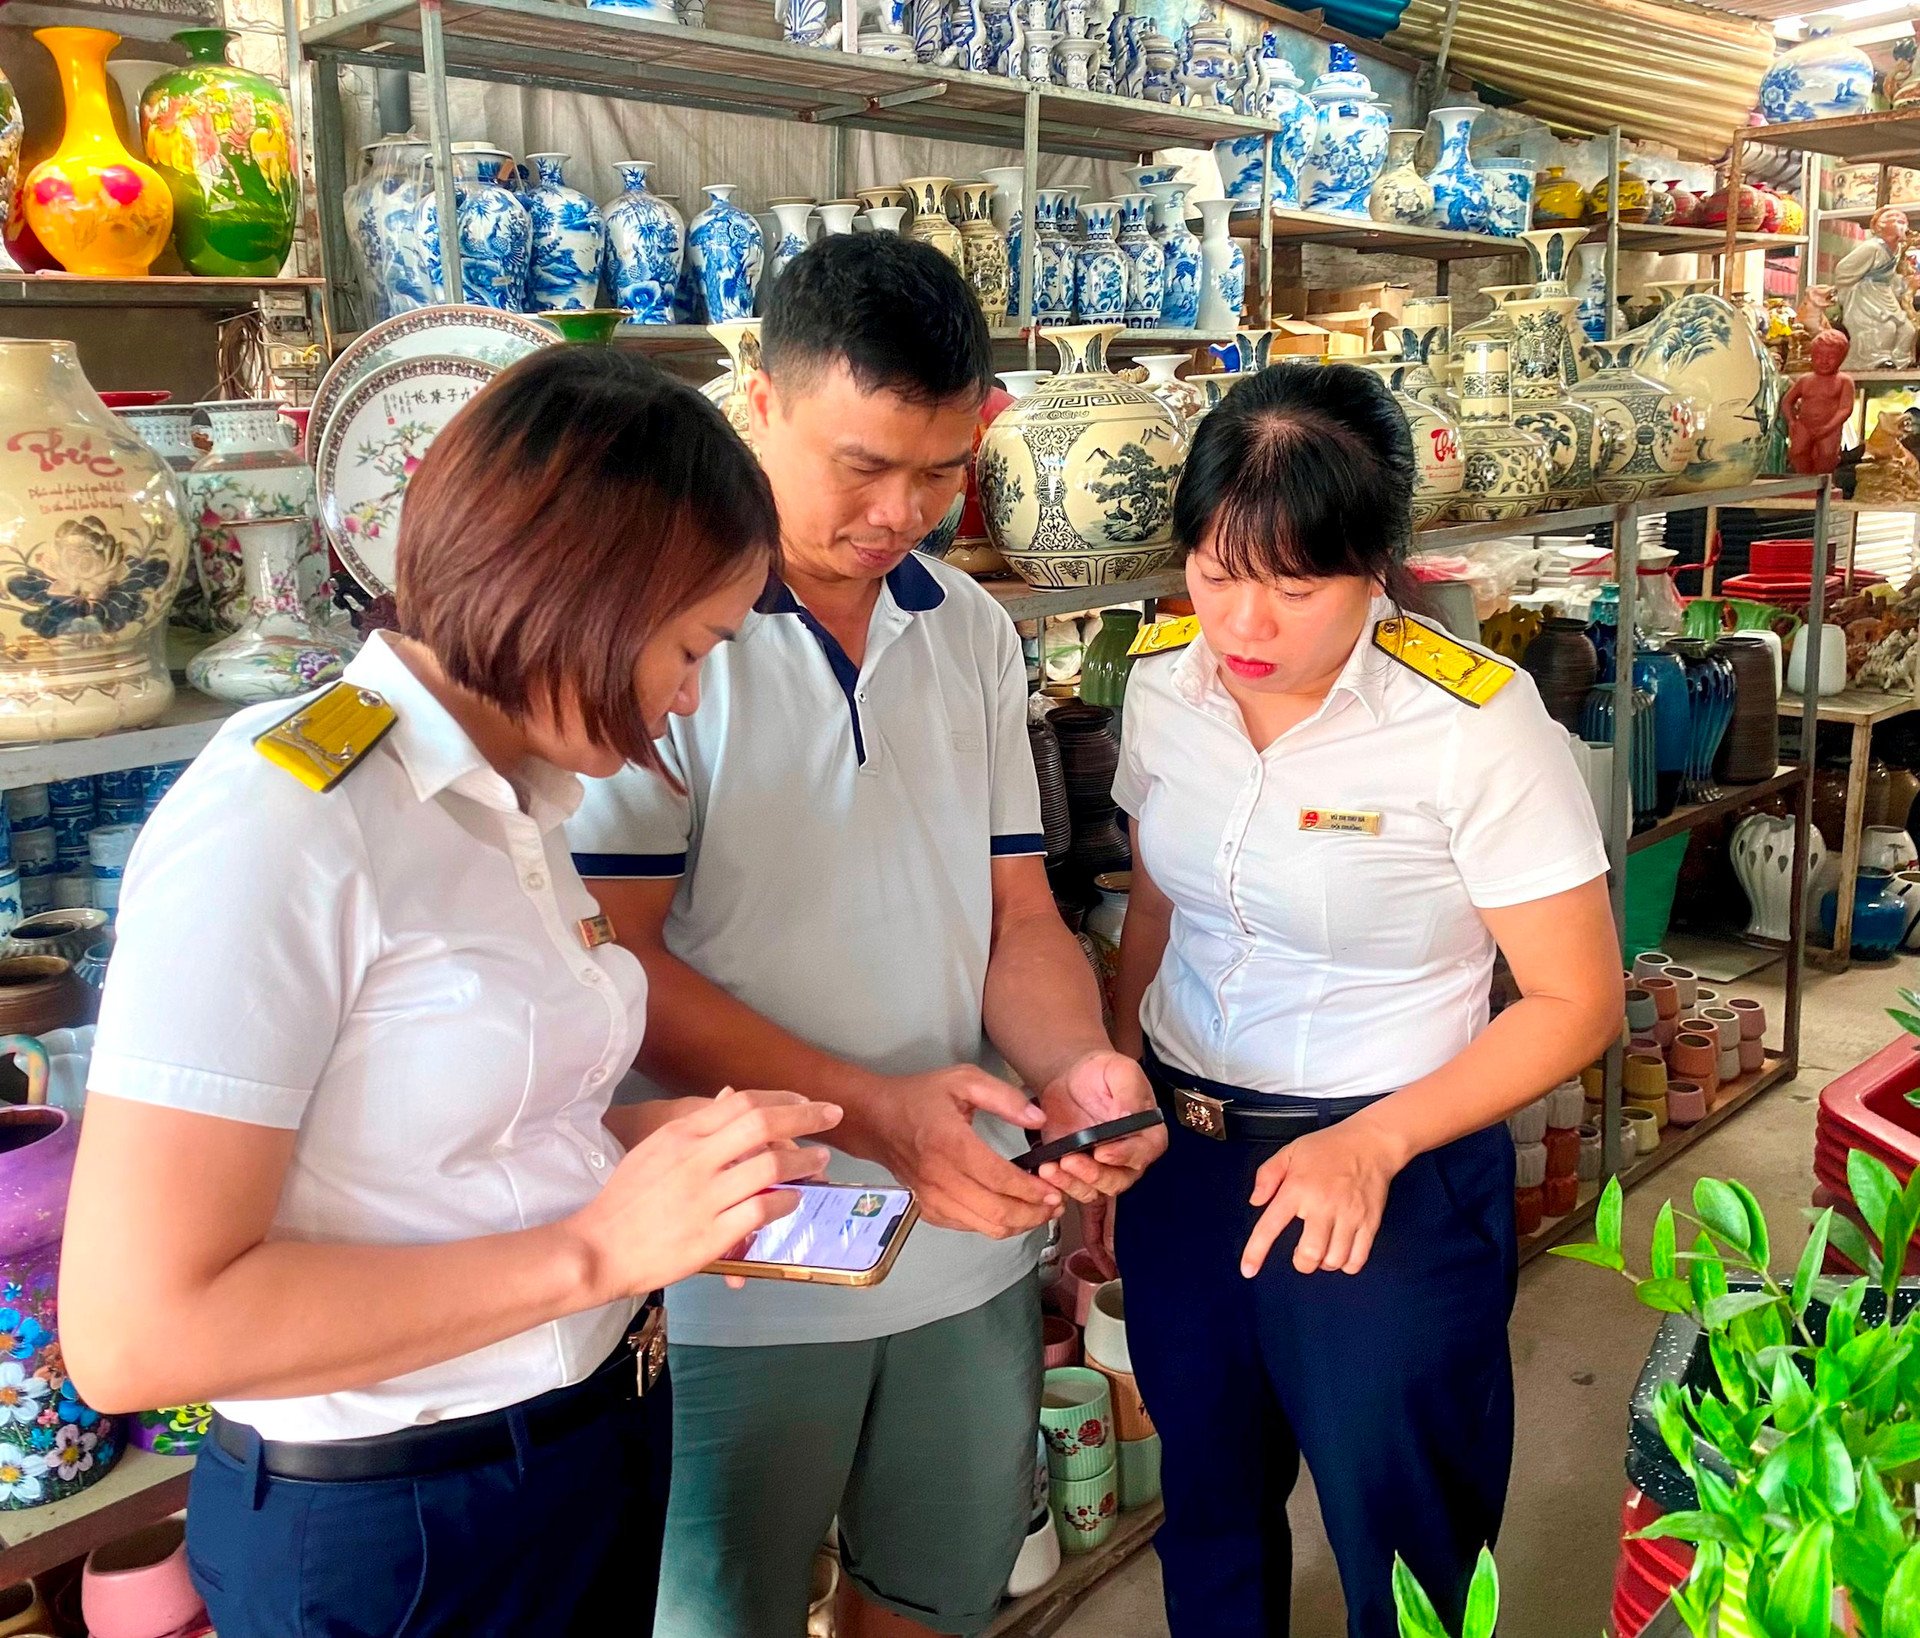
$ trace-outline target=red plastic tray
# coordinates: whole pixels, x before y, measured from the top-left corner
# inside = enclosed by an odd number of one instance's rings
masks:
[[[1637,1638],[1667,1599],[1673,1587],[1683,1581],[1693,1565],[1693,1549],[1682,1542],[1631,1539],[1633,1532],[1643,1529],[1661,1515],[1661,1509],[1636,1488],[1630,1487],[1623,1502],[1620,1557],[1617,1565],[1613,1609],[1614,1626],[1619,1638]]]
[[[1790,577],[1811,579],[1813,540],[1809,538],[1755,539],[1749,545],[1750,574],[1755,577]]]
[[[1850,1146],[1864,1147],[1882,1156],[1904,1182],[1920,1162],[1920,1109],[1906,1102],[1906,1093],[1920,1089],[1920,1052],[1912,1038],[1902,1036],[1831,1082],[1821,1094],[1819,1107],[1822,1124],[1838,1130]]]

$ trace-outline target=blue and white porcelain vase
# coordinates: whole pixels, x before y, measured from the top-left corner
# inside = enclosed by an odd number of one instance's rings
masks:
[[[826,0],[775,0],[775,15],[787,42],[796,45],[822,47],[832,44],[826,38],[829,27],[829,7]]]
[[[1201,242],[1186,225],[1186,199],[1194,184],[1183,182],[1147,183],[1146,190],[1155,200],[1155,238],[1162,248],[1165,270],[1165,286],[1160,323],[1163,329],[1193,329],[1198,321],[1201,292],[1202,260]]]
[[[1079,323],[1093,325],[1125,323],[1128,294],[1128,266],[1114,236],[1118,206],[1113,201],[1085,204],[1081,213],[1087,236],[1076,252],[1074,316]]]
[[[915,57],[921,64],[930,66],[936,62],[948,43],[946,37],[946,8],[944,0],[912,0],[910,11],[912,22],[911,31]]]
[[[1258,213],[1262,189],[1264,136],[1256,133],[1219,140],[1213,150],[1223,193],[1237,212]],[[1283,203],[1277,185],[1273,202]]]
[[[413,136],[390,136],[368,146],[369,164],[365,176],[348,191],[344,202],[346,219],[368,306],[368,323],[427,304],[430,300],[417,231],[419,184],[427,143]]]
[[[1198,314],[1198,328],[1205,331],[1231,331],[1238,326],[1245,297],[1246,271],[1244,251],[1229,233],[1230,202],[1223,199],[1200,201],[1199,206],[1203,220],[1201,293]]]
[[[1488,201],[1488,231],[1503,237],[1518,237],[1530,228],[1536,169],[1531,160],[1513,158],[1488,159],[1480,168],[1486,186]]]
[[[991,220],[1007,243],[1011,300],[1015,311],[1018,305],[1024,232],[1024,167],[1019,165],[985,168],[980,172],[983,179],[993,184],[994,192],[991,198]]]
[[[1770,124],[1852,116],[1870,112],[1874,70],[1866,51],[1848,42],[1832,38],[1827,27],[1813,27],[1807,40],[1783,54],[1771,67],[1761,82],[1757,104],[1763,120]]]
[[[770,207],[779,228],[779,236],[768,261],[769,283],[808,247],[809,239],[809,224],[815,208],[810,202],[779,202]]]
[[[1149,231],[1148,217],[1155,200],[1143,190],[1122,195],[1119,200],[1119,226],[1116,241],[1127,263],[1127,291],[1124,311],[1127,328],[1150,329],[1161,325],[1165,295],[1166,267],[1164,252]]]
[[[680,20],[674,0],[587,0],[588,9],[599,9],[620,12],[652,22],[678,24]]]
[[[648,184],[652,162],[622,161],[614,166],[624,191],[605,211],[606,250],[605,259],[606,282],[612,305],[627,310],[630,322],[645,324],[695,322],[691,315],[680,319],[675,312],[676,290],[682,279],[686,236],[683,222],[674,206],[650,192]]]
[[[453,163],[464,301],[507,311],[525,312],[534,225],[523,201],[500,182],[501,172],[512,160],[504,151],[482,143],[454,144]],[[431,155],[426,179],[422,184],[418,212],[418,233],[424,252],[428,286],[437,303],[455,299],[446,294],[439,233],[437,194],[431,180]]]
[[[584,194],[566,184],[563,170],[569,157],[561,152],[527,155],[538,181],[522,196],[533,225],[532,259],[528,285],[529,308],[534,312],[592,309],[598,301],[606,229],[599,207]]]
[[[763,266],[763,235],[752,216],[731,202],[736,184],[714,184],[703,189],[711,204],[693,220],[688,229],[688,258],[698,277],[707,323],[720,323],[753,317]]]
[[[1430,118],[1439,146],[1439,159],[1426,178],[1434,193],[1433,225],[1457,232],[1488,232],[1490,205],[1487,179],[1471,159],[1470,146],[1473,126],[1481,110],[1476,106],[1457,106],[1432,110]]]
[[[1075,300],[1076,261],[1074,248],[1060,226],[1069,209],[1068,196],[1063,190],[1038,189],[1035,195],[1034,219],[1035,227],[1034,317],[1040,323],[1058,325],[1072,322]]]
[[[1281,55],[1279,38],[1271,29],[1263,34],[1260,46],[1245,53],[1240,107],[1248,116],[1273,121],[1281,127],[1273,136],[1273,203],[1292,207],[1299,203],[1301,172],[1316,133],[1316,107],[1301,89],[1301,81],[1289,61]],[[1251,139],[1256,157],[1259,151],[1260,138],[1232,139],[1242,145]],[[1258,178],[1256,172],[1252,208],[1258,209]],[[1221,158],[1223,183],[1227,161]],[[1223,145],[1215,144],[1217,158]]]
[[[1336,43],[1329,47],[1329,69],[1317,78],[1309,95],[1315,107],[1315,136],[1302,169],[1301,192],[1305,208],[1366,216],[1368,195],[1387,159],[1391,111],[1376,99],[1369,81],[1358,69],[1356,56],[1346,46]]]
[[[1368,194],[1368,214],[1374,221],[1397,225],[1426,225],[1432,220],[1435,195],[1431,186],[1415,169],[1414,157],[1423,133],[1415,129],[1394,129],[1389,132],[1389,152],[1386,166]]]

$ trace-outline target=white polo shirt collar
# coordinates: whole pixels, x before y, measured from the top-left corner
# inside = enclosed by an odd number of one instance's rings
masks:
[[[1373,598],[1364,627],[1325,701],[1300,727],[1323,720],[1344,696],[1358,700],[1376,724],[1384,719],[1386,679],[1396,663],[1370,641],[1375,624],[1396,614],[1395,605],[1386,597]],[[1242,721],[1238,706],[1222,682],[1220,661],[1204,636],[1199,636],[1174,659],[1170,682],[1183,700],[1237,724]]]

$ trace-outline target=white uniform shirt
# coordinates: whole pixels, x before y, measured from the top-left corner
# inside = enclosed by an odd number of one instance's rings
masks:
[[[129,865],[89,1081],[93,1092],[299,1133],[271,1232],[278,1239],[398,1245],[450,1242],[554,1223],[594,1198],[621,1154],[601,1120],[638,1044],[644,1020],[645,976],[632,954],[610,945],[589,952],[578,924],[598,911],[573,869],[561,827],[579,801],[579,780],[543,764],[529,773],[526,805],[378,635],[346,670],[347,679],[382,694],[399,715],[391,733],[327,795],[316,793],[254,751],[252,740],[292,711],[284,701],[238,713],[187,771],[144,828]],[[512,1404],[586,1377],[618,1343],[634,1309],[625,1301],[549,1323],[463,1357],[361,1390],[219,1406],[272,1440],[323,1440],[369,1435]]]
[[[1458,1054],[1485,1025],[1495,944],[1476,912],[1545,898],[1604,875],[1608,865],[1590,798],[1562,728],[1543,711],[1532,679],[1522,672],[1477,710],[1374,647],[1371,623],[1395,612],[1382,598],[1342,674],[1315,715],[1256,753],[1204,637],[1176,654],[1140,661],[1130,674],[1115,799],[1134,819],[1135,852],[1174,907],[1167,949],[1141,1010],[1145,1034],[1168,1064],[1200,1077],[1255,1091],[1327,1098],[1382,1094],[1436,1069]],[[1379,834],[1303,829],[1304,812],[1377,813]]]
[[[876,603],[860,668],[785,589],[707,660],[697,713],[675,721],[662,747],[687,795],[638,768],[589,786],[569,832],[583,877],[683,877],[664,930],[669,949],[748,1007],[823,1049],[882,1074],[910,1074],[967,1062],[1004,1068],[983,1035],[981,1010],[992,923],[992,857],[1045,851],[1027,731],[1025,668],[1015,627],[968,577],[918,555],[891,571]],[[717,1346],[857,1340],[893,1334],[966,1311],[1000,1294],[1035,1265],[1037,1239],[999,1240],[917,1225],[885,1282],[861,1291],[759,1280],[736,1292],[707,1277],[681,1282],[667,1296],[674,1341]],[[892,1181],[885,1169],[836,1154],[829,1177],[844,1182]],[[1004,1155],[1025,1149],[1025,1134],[983,1115],[975,1128]]]

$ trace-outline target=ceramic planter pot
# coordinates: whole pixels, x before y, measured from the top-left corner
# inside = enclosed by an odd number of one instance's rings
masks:
[[[1157,1435],[1149,1435],[1140,1439],[1120,1441],[1118,1458],[1120,1507],[1125,1511],[1148,1505],[1161,1495],[1161,1441]]]
[[[1649,1109],[1630,1106],[1623,1110],[1623,1127],[1631,1136],[1631,1150],[1636,1155],[1648,1155],[1658,1148],[1660,1141],[1660,1122],[1655,1112]]]
[[[1061,1315],[1049,1313],[1042,1316],[1043,1363],[1046,1369],[1074,1365],[1080,1362],[1081,1348],[1080,1333],[1070,1320]]]
[[[1705,1089],[1698,1083],[1685,1080],[1674,1080],[1669,1083],[1667,1095],[1667,1111],[1670,1124],[1683,1127],[1698,1123],[1710,1110]]]
[[[1584,1091],[1578,1079],[1572,1079],[1555,1088],[1543,1101],[1549,1131],[1569,1131],[1577,1128],[1583,1119]]]
[[[1085,1333],[1085,1352],[1088,1364],[1113,1372],[1129,1373],[1133,1369],[1126,1333],[1124,1297],[1121,1281],[1115,1280],[1103,1284],[1094,1294]]]
[[[1055,1479],[1052,1485],[1052,1510],[1063,1553],[1072,1555],[1094,1551],[1113,1534],[1119,1510],[1117,1462],[1110,1460],[1105,1472],[1079,1480]]]
[[[1546,1113],[1542,1104],[1534,1102],[1513,1113],[1506,1119],[1510,1135],[1515,1145],[1526,1145],[1542,1143],[1547,1130]]]
[[[1026,1536],[1009,1578],[1007,1594],[1010,1599],[1023,1597],[1047,1585],[1059,1571],[1061,1560],[1060,1536],[1049,1509],[1042,1511]]]
[[[1140,1439],[1154,1435],[1155,1429],[1132,1373],[1098,1363],[1096,1367],[1106,1377],[1113,1410],[1113,1427],[1116,1438],[1121,1440]]]
[[[184,1632],[205,1619],[205,1606],[191,1583],[187,1567],[184,1519],[167,1519],[95,1550],[86,1558],[81,1587],[82,1609],[91,1638],[154,1638],[155,1634]]]
[[[1516,1188],[1520,1190],[1537,1190],[1544,1182],[1546,1175],[1546,1154],[1544,1144],[1539,1143],[1517,1144],[1515,1149],[1516,1179]]]
[[[1112,1400],[1107,1380],[1101,1372],[1085,1366],[1066,1366],[1045,1372],[1039,1425],[1047,1443],[1050,1472],[1056,1481],[1089,1479],[1111,1470],[1114,1461]]]
[[[1652,1116],[1656,1130],[1664,1129],[1669,1122],[1667,1094],[1663,1092],[1654,1096],[1636,1097],[1625,1100],[1622,1113],[1631,1112],[1645,1113]]]
[[[1547,1175],[1550,1180],[1556,1177],[1577,1177],[1579,1142],[1576,1129],[1548,1127],[1543,1142],[1547,1158]]]
[[[1623,1065],[1623,1089],[1628,1096],[1644,1100],[1664,1096],[1668,1080],[1666,1066],[1658,1056],[1643,1054],[1629,1054]]]
[[[1658,1016],[1653,996],[1643,988],[1636,985],[1628,989],[1626,997],[1627,1021],[1631,1029],[1638,1031],[1651,1029]]]
[[[1000,414],[981,439],[974,469],[991,542],[1031,585],[1086,586],[1129,580],[1155,572],[1172,561],[1171,493],[1186,456],[1186,437],[1169,410],[1153,396],[1106,371],[1104,348],[1117,326],[1084,326],[1046,332],[1060,353],[1060,369]]]
[[[1741,1039],[1737,1044],[1736,1049],[1738,1072],[1744,1075],[1758,1071],[1764,1067],[1765,1059],[1764,1045],[1761,1041]]]
[[[1756,999],[1740,997],[1729,999],[1726,1003],[1727,1008],[1734,1012],[1740,1023],[1740,1039],[1754,1041],[1763,1039],[1766,1026],[1765,1005]]]
[[[1701,1084],[1711,1090],[1718,1080],[1718,1046],[1714,1036],[1688,1032],[1676,1036],[1670,1054],[1673,1073],[1678,1077]]]
[[[1580,1147],[1578,1179],[1584,1182],[1598,1181],[1604,1163],[1602,1134],[1598,1126],[1584,1122],[1577,1130]]]
[[[1674,981],[1660,974],[1650,974],[1640,980],[1640,986],[1655,1002],[1656,1018],[1677,1018],[1679,1014],[1678,988]]]
[[[1679,999],[1679,1004],[1683,1014],[1691,1014],[1698,1004],[1698,978],[1693,971],[1675,964],[1669,964],[1662,974],[1674,983]]]
[[[1703,1021],[1712,1025],[1721,1051],[1737,1045],[1741,1037],[1740,1016],[1730,1008],[1715,1006],[1704,1009],[1699,1015]]]
[[[1720,1086],[1724,1087],[1740,1076],[1741,1072],[1737,1042],[1735,1046],[1722,1048],[1718,1053],[1717,1070]]]

